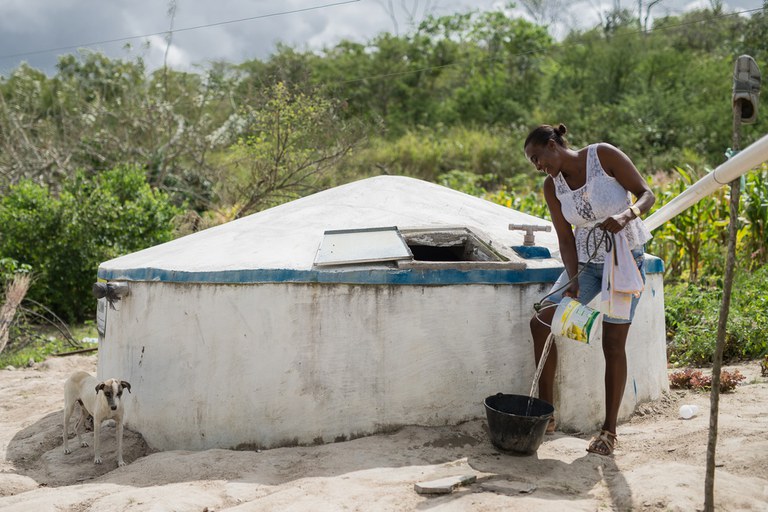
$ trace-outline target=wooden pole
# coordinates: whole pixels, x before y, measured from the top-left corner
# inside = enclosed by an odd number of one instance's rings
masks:
[[[738,229],[738,221],[740,186],[740,178],[736,178],[731,183],[729,237],[723,285],[723,292],[718,326],[716,347],[713,359],[712,376],[710,398],[710,414],[705,483],[705,495],[704,512],[714,512],[714,487],[716,450],[718,427],[720,378],[726,334],[735,264],[735,253]],[[741,124],[741,101],[736,101],[733,108],[733,151],[738,151],[740,146]]]

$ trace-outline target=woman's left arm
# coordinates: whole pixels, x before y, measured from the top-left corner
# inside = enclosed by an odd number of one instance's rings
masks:
[[[609,144],[602,143],[597,147],[598,156],[603,169],[614,178],[628,191],[636,197],[636,201],[632,207],[608,218],[603,223],[603,228],[612,233],[617,233],[633,219],[648,212],[656,201],[655,196],[629,157],[617,148]],[[639,216],[634,213],[633,209],[638,209]]]

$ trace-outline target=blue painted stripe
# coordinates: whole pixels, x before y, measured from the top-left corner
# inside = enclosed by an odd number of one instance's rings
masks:
[[[468,270],[444,269],[434,270],[407,269],[333,270],[256,269],[247,270],[200,272],[187,272],[148,268],[117,271],[99,269],[98,277],[108,280],[149,281],[190,283],[222,283],[226,284],[291,282],[298,283],[394,284],[407,285],[501,284],[546,282],[554,282],[561,272],[561,268],[526,270]]]
[[[487,270],[427,269],[308,270],[284,269],[262,269],[198,272],[175,271],[152,268],[142,268],[121,270],[98,269],[98,278],[108,280],[148,281],[190,283],[220,283],[227,284],[291,282],[296,283],[394,284],[409,285],[506,284],[539,283],[553,283],[562,271],[562,266],[553,268],[517,270],[505,269]],[[663,272],[663,262],[658,258],[649,256],[646,260],[646,273],[654,273]]]
[[[657,273],[664,273],[664,262],[658,257],[647,254],[645,254],[645,271],[650,274]]]

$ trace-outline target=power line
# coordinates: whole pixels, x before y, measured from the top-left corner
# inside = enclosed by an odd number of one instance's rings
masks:
[[[173,32],[184,32],[254,20],[293,14],[358,2],[361,0],[346,0],[333,3],[310,7],[255,16],[224,21],[176,29],[157,32],[141,35],[129,36],[80,44],[44,49],[12,54],[0,55],[0,59],[8,59],[40,54],[100,45],[146,38],[156,36],[163,36]]]

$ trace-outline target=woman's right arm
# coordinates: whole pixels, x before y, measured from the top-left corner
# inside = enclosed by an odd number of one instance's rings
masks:
[[[552,178],[548,176],[544,183],[544,194],[552,220],[558,240],[561,257],[569,278],[575,276],[578,271],[578,258],[577,254],[574,234],[571,225],[565,218],[562,213],[561,204],[556,196],[554,182]],[[568,296],[577,299],[579,291],[578,281],[576,278],[563,293],[564,296]]]

